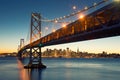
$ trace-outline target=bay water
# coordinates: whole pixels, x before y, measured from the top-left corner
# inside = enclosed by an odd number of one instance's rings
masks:
[[[94,58],[90,59],[78,58],[44,58],[42,59],[42,63],[48,67],[45,69],[24,69],[23,66],[28,63],[28,60],[30,59],[24,59],[24,62],[19,61],[17,58],[13,57],[1,57],[0,60],[0,80],[120,80],[120,58]]]

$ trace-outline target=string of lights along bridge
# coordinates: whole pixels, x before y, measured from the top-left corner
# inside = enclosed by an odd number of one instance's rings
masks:
[[[40,27],[43,27],[41,28],[41,32],[39,32],[38,35],[36,33],[36,36],[40,36],[39,35],[39,33],[41,34],[41,38],[42,37],[52,32],[54,32],[58,29],[62,27],[66,27],[66,25],[67,25],[74,22],[79,19],[83,18],[86,14],[89,14],[86,12],[92,9],[94,10],[98,9],[96,8],[102,5],[103,3],[103,5],[108,3],[111,1],[109,0],[104,0],[99,2],[94,2],[92,6],[85,6],[83,9],[79,10],[67,15],[53,19],[48,19],[45,17],[41,16],[41,21],[43,24],[44,25]],[[24,43],[25,45],[30,43],[30,37],[29,33],[30,35],[30,31],[27,35],[27,37]],[[39,38],[35,37],[32,41],[34,41],[38,39]],[[76,6],[73,6],[73,10],[76,10]],[[19,46],[19,48],[23,47],[24,46]],[[31,15],[34,16],[36,18],[34,14]],[[42,15],[41,13],[40,15]]]
[[[30,59],[29,63],[24,67],[27,68],[46,68],[46,66],[42,64],[41,57],[41,48],[45,46],[55,45],[59,44],[68,43],[79,41],[89,40],[94,39],[102,38],[116,36],[120,35],[120,4],[119,0],[112,1],[110,0],[102,0],[104,1],[97,2],[93,4],[93,5],[89,7],[85,6],[84,9],[82,9],[78,11],[76,11],[66,16],[61,17],[50,20],[45,18],[38,13],[32,13],[31,17],[30,32],[30,36],[28,40],[28,43],[24,45],[24,39],[21,39],[19,48],[18,49],[18,55],[21,59],[24,55],[29,55]],[[46,26],[46,24],[50,24],[48,25],[52,24],[52,30],[50,30],[50,27],[41,27],[42,26]],[[73,9],[76,9],[76,6],[73,6]],[[49,34],[45,33],[49,30]],[[44,22],[45,24],[43,24]]]

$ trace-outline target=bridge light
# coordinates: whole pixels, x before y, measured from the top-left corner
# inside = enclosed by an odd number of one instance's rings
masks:
[[[59,21],[55,20],[55,24],[56,23]]]
[[[45,27],[45,30],[48,30],[48,27]]]
[[[95,6],[97,6],[97,3],[92,4]]]
[[[83,13],[82,15],[81,13],[79,16],[79,19],[83,19],[84,17]]]
[[[52,32],[55,32],[57,30],[53,29]]]
[[[62,27],[65,28],[66,26],[65,22],[64,24],[63,22]]]
[[[66,16],[62,16],[65,18],[66,18]]]
[[[87,6],[83,8],[86,10],[89,8]]]
[[[76,6],[73,6],[73,10],[77,9],[76,8]]]

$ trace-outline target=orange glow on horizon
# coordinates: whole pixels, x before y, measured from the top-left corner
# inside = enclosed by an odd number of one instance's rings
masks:
[[[0,49],[0,54],[3,53],[10,53],[17,52],[17,49],[13,49],[9,48],[8,49],[4,48],[2,49]]]

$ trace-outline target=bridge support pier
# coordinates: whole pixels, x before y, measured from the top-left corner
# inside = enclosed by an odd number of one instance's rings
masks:
[[[32,68],[36,68],[41,69],[46,68],[46,66],[42,64],[41,53],[41,47],[33,47],[31,48],[30,49],[30,57],[28,65],[24,66],[24,68],[28,69]]]

